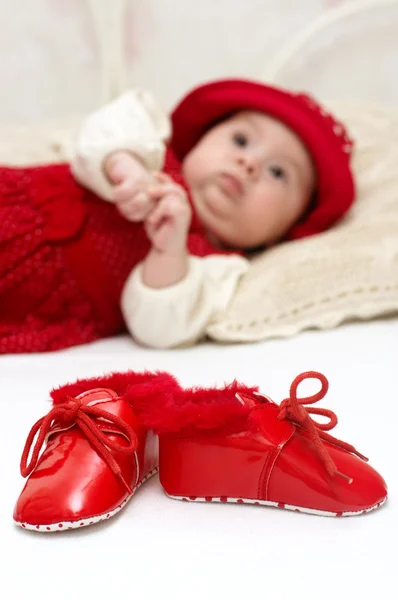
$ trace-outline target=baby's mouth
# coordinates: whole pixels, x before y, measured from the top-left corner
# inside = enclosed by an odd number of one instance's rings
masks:
[[[235,199],[242,195],[243,191],[243,184],[238,178],[231,174],[222,172],[219,176],[219,184],[223,192],[225,193],[233,199]]]

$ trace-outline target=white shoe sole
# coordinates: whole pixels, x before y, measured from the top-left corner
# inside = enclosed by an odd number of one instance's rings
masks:
[[[359,516],[370,512],[381,507],[386,502],[387,497],[380,502],[368,508],[357,511],[337,512],[324,511],[315,509],[270,501],[266,501],[240,498],[218,497],[209,497],[177,496],[166,494],[172,499],[188,502],[206,502],[248,504],[273,507],[320,516],[336,517]]]

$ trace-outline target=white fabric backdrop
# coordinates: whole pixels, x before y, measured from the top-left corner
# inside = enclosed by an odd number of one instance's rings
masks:
[[[0,0],[0,77],[3,87],[0,99],[0,124],[25,123],[86,113],[103,101],[103,82],[101,78],[101,47],[98,35],[100,19],[93,20],[92,8],[95,4],[97,17],[102,6],[105,17],[102,39],[106,48],[108,76],[117,79],[119,75],[118,54],[119,48],[127,65],[125,85],[142,85],[152,89],[167,109],[190,87],[201,81],[220,76],[261,77],[267,75],[268,67],[287,43],[316,19],[326,15],[327,11],[339,9],[354,3],[347,0],[303,0],[299,2],[263,0],[155,0],[15,0]],[[282,83],[310,89],[324,97],[378,100],[396,104],[398,98],[398,5],[383,9],[383,0],[374,1],[380,5],[378,11],[369,10],[342,20],[315,35],[290,64],[292,68],[283,72]],[[124,10],[119,26],[117,22],[118,6]]]

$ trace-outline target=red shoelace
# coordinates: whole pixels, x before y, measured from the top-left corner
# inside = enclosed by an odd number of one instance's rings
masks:
[[[327,379],[323,374],[314,371],[310,371],[299,374],[293,381],[290,387],[289,397],[283,400],[280,405],[280,411],[278,415],[278,420],[287,419],[299,425],[308,432],[313,443],[316,452],[322,462],[330,475],[335,476],[337,475],[345,479],[351,484],[352,478],[340,472],[334,463],[323,442],[325,440],[336,446],[354,454],[367,462],[368,459],[360,453],[351,445],[332,436],[326,432],[334,428],[338,421],[336,414],[332,411],[327,409],[305,407],[304,404],[313,404],[324,398],[329,388],[329,384]],[[307,379],[318,379],[321,383],[321,389],[315,394],[311,396],[298,398],[297,393],[300,383]],[[319,423],[311,418],[311,414],[323,416],[330,419],[328,423]]]
[[[97,452],[103,459],[112,471],[123,483],[131,494],[133,492],[123,476],[120,467],[111,452],[112,451],[124,454],[131,454],[136,451],[138,443],[137,436],[133,430],[123,419],[104,410],[96,405],[91,406],[85,405],[77,399],[67,395],[64,402],[53,407],[46,416],[41,418],[34,424],[29,433],[23,451],[20,464],[21,475],[26,478],[36,467],[42,447],[53,424],[59,419],[63,427],[77,426]],[[99,417],[113,424],[123,436],[127,438],[128,445],[123,445],[111,439],[104,433],[96,421]],[[33,445],[32,457],[28,463],[28,460]],[[37,440],[34,444],[34,438],[38,434]]]

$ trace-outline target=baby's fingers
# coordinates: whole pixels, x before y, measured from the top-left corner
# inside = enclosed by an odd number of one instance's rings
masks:
[[[170,210],[170,206],[168,202],[158,202],[157,204],[149,214],[146,220],[148,225],[152,228],[156,229],[162,224],[164,220],[172,215],[172,210]]]
[[[130,199],[134,194],[143,190],[146,184],[138,182],[134,182],[127,178],[113,188],[113,200],[117,203],[126,200]]]
[[[166,173],[159,171],[157,171],[153,173],[153,176],[156,182],[159,183],[173,183],[173,179],[168,175]]]
[[[166,182],[164,183],[150,184],[152,185],[148,186],[147,191],[150,197],[156,199],[160,199],[168,195],[176,195],[180,197],[185,197],[185,192],[180,187],[173,182]]]
[[[117,203],[117,207],[120,213],[127,219],[131,221],[142,221],[146,219],[148,215],[153,209],[155,205],[155,201],[149,198],[145,192],[139,192],[132,197]]]

